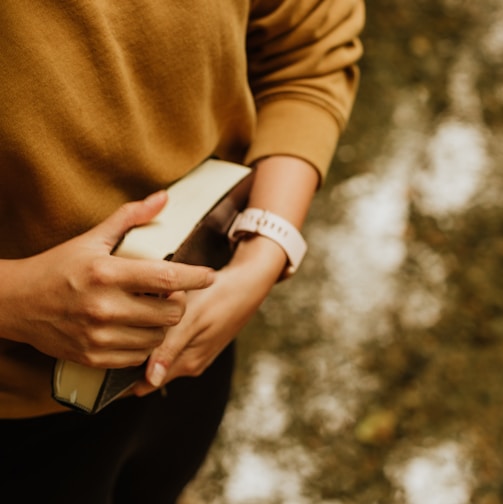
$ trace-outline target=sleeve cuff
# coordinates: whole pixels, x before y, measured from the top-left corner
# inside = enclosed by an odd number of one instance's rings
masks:
[[[260,106],[257,115],[257,126],[254,139],[245,159],[245,163],[250,165],[262,158],[277,155],[288,155],[301,158],[313,165],[319,171],[321,182],[325,180],[340,134],[340,128],[335,118],[319,105],[295,98],[277,100],[270,100]]]

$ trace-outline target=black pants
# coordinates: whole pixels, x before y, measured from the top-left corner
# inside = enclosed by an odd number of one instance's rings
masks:
[[[0,420],[0,503],[5,504],[15,503],[88,504],[136,504],[174,503],[182,489],[193,476],[204,459],[220,422],[228,399],[233,363],[233,346],[227,348],[206,372],[198,378],[180,378],[168,385],[165,398],[158,392],[142,398],[132,397],[116,401],[94,417],[72,411],[33,419],[11,420]]]

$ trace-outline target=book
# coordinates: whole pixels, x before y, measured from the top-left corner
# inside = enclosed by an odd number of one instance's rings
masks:
[[[117,256],[147,259],[160,259],[196,265],[203,265],[218,269],[226,265],[232,256],[232,246],[226,234],[236,216],[246,205],[252,180],[252,169],[241,165],[214,159],[209,159],[167,188],[168,202],[161,212],[148,224],[131,229],[111,253]],[[92,368],[70,361],[61,359],[56,361],[52,382],[52,395],[55,400],[74,409],[92,414],[96,413],[122,395],[144,376],[146,365],[115,369]]]

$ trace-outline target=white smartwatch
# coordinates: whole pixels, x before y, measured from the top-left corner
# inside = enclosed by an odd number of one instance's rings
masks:
[[[285,219],[273,213],[266,210],[255,208],[248,208],[237,215],[230,228],[228,234],[229,239],[234,242],[250,234],[257,234],[268,238],[276,242],[284,251],[288,259],[288,264],[281,277],[283,279],[292,276],[298,268],[307,250],[307,245],[297,228]]]

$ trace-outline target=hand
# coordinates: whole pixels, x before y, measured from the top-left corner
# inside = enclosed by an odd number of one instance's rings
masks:
[[[143,363],[154,349],[163,342],[166,327],[179,323],[185,311],[186,291],[206,288],[213,282],[214,273],[209,268],[190,266],[163,261],[127,259],[110,255],[112,249],[128,229],[149,222],[166,204],[166,196],[164,190],[142,201],[125,204],[110,217],[88,232],[43,253],[26,259],[0,261],[0,274],[2,278],[0,289],[0,335],[5,338],[29,344],[46,354],[97,367],[123,367]],[[145,296],[137,293],[154,293],[160,296]]]
[[[254,313],[275,283],[285,264],[285,254],[277,244],[266,238],[257,236],[248,241],[241,242],[230,264],[216,274],[215,283],[204,291],[193,291],[187,294],[187,310],[179,325],[167,329],[164,341],[152,354],[149,360],[145,381],[135,386],[132,392],[143,396],[179,376],[198,376],[205,370],[236,335]]]
[[[214,284],[204,291],[188,292],[187,311],[179,324],[168,329],[163,344],[154,350],[148,363],[145,381],[135,386],[133,392],[140,396],[146,394],[179,376],[198,376],[206,369],[252,316],[278,279],[286,264],[286,255],[278,244],[267,238],[256,236],[251,239],[241,241],[229,265],[217,273]],[[305,160],[288,156],[270,156],[256,163],[254,181],[248,205],[252,207],[267,209],[282,216],[300,228],[319,181],[318,172]]]

